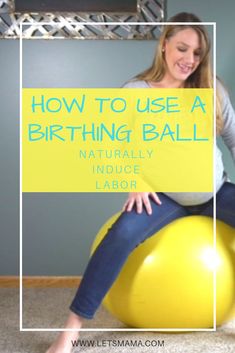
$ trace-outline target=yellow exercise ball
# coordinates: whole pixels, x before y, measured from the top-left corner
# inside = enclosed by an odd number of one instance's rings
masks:
[[[136,247],[129,256],[117,278],[103,300],[104,307],[118,319],[128,326],[136,328],[174,328],[199,329],[210,328],[214,326],[214,278],[213,273],[216,268],[216,326],[220,325],[228,318],[233,306],[235,297],[235,268],[234,251],[235,235],[234,229],[219,221],[217,223],[216,252],[213,243],[213,222],[211,218],[203,216],[188,216],[174,221]],[[116,214],[100,230],[92,246],[91,252],[92,254],[105,235],[107,231],[120,214]]]

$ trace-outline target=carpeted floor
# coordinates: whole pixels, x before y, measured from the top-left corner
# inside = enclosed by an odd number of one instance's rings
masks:
[[[235,352],[235,320],[221,327],[215,332],[173,333],[143,332],[81,332],[80,339],[87,340],[94,340],[96,346],[92,347],[75,348],[74,352],[96,353],[137,352],[154,352],[158,351],[163,353],[230,353]],[[12,288],[0,288],[0,312],[1,316],[0,325],[0,353],[44,353],[57,334],[56,332],[19,332],[19,290]],[[75,292],[75,289],[59,289],[55,288],[39,289],[24,289],[23,302],[23,326],[34,328],[49,328],[62,327],[68,312],[68,306],[72,299]],[[113,318],[102,306],[98,311],[94,320],[85,320],[84,327],[91,328],[124,328],[123,324]],[[138,347],[129,347],[125,342],[126,346],[116,346],[122,344],[123,340],[136,340]],[[148,347],[150,341],[152,341],[152,346]],[[164,347],[162,342],[164,339]],[[160,342],[160,346],[156,345]]]

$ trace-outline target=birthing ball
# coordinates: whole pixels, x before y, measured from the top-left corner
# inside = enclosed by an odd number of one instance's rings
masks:
[[[203,216],[188,216],[174,221],[136,247],[129,256],[117,278],[104,298],[103,303],[109,312],[129,327],[140,328],[172,328],[201,329],[214,327],[216,317],[216,325],[220,325],[228,318],[233,306],[235,295],[235,285],[234,246],[235,238],[234,229],[219,221],[217,223],[216,251],[214,247],[213,219]],[[118,216],[115,215],[101,228],[92,246],[92,253],[96,248]]]

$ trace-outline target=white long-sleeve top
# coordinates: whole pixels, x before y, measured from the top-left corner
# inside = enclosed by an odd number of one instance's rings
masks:
[[[227,93],[220,82],[217,80],[217,85],[221,95],[222,99],[222,113],[224,124],[221,136],[223,140],[228,148],[232,156],[235,166],[235,113],[230,101],[229,97]],[[213,193],[207,192],[170,192],[165,194],[167,195],[178,203],[185,206],[195,205],[204,203],[208,201],[213,197]],[[216,144],[216,156],[215,161],[216,183],[216,193],[220,189],[223,184],[227,179],[227,175],[225,171],[222,159],[222,154],[220,150]],[[151,87],[146,81],[142,80],[135,80],[126,83],[122,88],[149,88]]]

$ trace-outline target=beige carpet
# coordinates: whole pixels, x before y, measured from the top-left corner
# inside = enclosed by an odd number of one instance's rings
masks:
[[[235,352],[235,320],[221,327],[215,332],[174,333],[140,332],[82,332],[80,338],[86,340],[94,340],[99,347],[85,347],[73,350],[75,352],[95,353],[138,352],[191,353],[230,353]],[[57,334],[56,332],[19,332],[19,290],[12,288],[0,288],[0,352],[3,353],[44,353]],[[76,290],[72,289],[60,289],[52,288],[50,289],[28,289],[24,291],[23,323],[24,327],[51,327],[62,327],[68,312],[68,306]],[[104,308],[100,308],[94,320],[86,320],[84,327],[97,328],[123,328],[124,326],[110,315]],[[137,347],[119,347],[115,346],[109,347],[107,340],[115,340],[116,343],[126,339],[138,342],[141,340],[141,346]],[[148,347],[145,346],[147,340],[153,340],[155,345],[158,340],[161,344],[164,339],[164,346]],[[106,347],[101,347],[101,345],[106,339]]]

